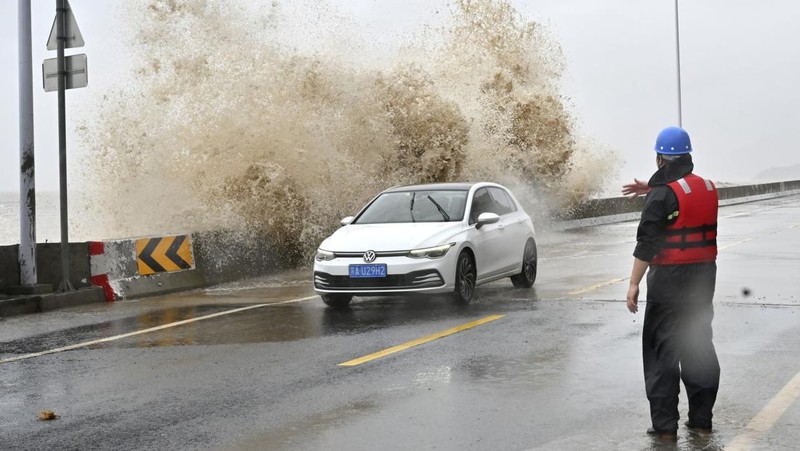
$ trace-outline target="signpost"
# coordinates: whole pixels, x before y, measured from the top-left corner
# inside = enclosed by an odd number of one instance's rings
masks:
[[[64,48],[77,48],[81,47],[85,44],[73,13],[67,0],[64,0],[64,6],[60,6],[57,0],[57,14],[54,20],[48,40],[47,45],[47,50],[58,50],[59,46],[59,36],[64,44]],[[63,23],[64,27],[63,32],[58,32],[59,13],[63,11]]]
[[[47,44],[48,50],[57,50],[57,57],[54,65],[52,59],[45,60],[43,64],[43,84],[45,91],[58,90],[58,110],[60,177],[61,246],[62,279],[58,291],[70,291],[74,289],[69,280],[69,241],[68,234],[67,181],[66,131],[65,108],[65,90],[87,86],[88,81],[87,74],[86,55],[76,55],[66,58],[64,54],[65,48],[75,48],[84,46],[84,41],[67,0],[56,0],[56,15]],[[54,78],[55,83],[50,80]]]
[[[86,87],[88,83],[87,64],[87,58],[85,54],[78,54],[80,55],[67,56],[64,61],[65,69],[65,89],[69,89]],[[43,87],[46,92],[57,91],[59,78],[58,62],[58,58],[50,58],[43,61]]]
[[[681,71],[680,43],[679,22],[679,17],[678,0],[675,0],[675,25],[676,43],[677,89],[678,117],[678,126],[682,128],[682,114]]]
[[[30,0],[20,0],[18,6],[19,26],[18,30],[19,42],[19,86],[20,156],[20,244],[18,258],[20,273],[20,286],[27,291],[35,291],[38,280],[36,259],[35,182],[33,102],[32,81],[31,46],[31,9]]]

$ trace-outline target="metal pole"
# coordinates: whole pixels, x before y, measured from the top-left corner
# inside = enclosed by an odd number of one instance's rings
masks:
[[[33,95],[32,90],[32,56],[31,33],[31,0],[18,0],[18,42],[19,64],[19,119],[20,159],[20,244],[18,258],[21,286],[35,286],[37,282],[36,247],[36,211],[34,147]]]
[[[58,100],[59,156],[60,166],[60,192],[61,248],[62,279],[58,291],[73,291],[69,278],[69,249],[67,195],[67,165],[66,142],[65,100],[66,80],[65,59],[66,5],[65,0],[56,0],[57,8],[57,34]]]
[[[675,21],[676,43],[677,74],[677,93],[678,115],[678,123],[679,127],[682,127],[682,110],[681,77],[681,67],[680,46],[679,17],[678,0],[675,0]]]

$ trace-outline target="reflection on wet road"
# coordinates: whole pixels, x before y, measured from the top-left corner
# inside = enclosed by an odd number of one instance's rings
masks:
[[[0,343],[0,358],[7,358],[11,354],[15,355],[41,352],[46,350],[123,334],[142,329],[146,329],[230,309],[230,306],[194,306],[152,311],[144,314],[90,325],[76,327],[58,331],[29,337],[24,339]]]
[[[527,299],[519,297],[502,303],[482,304],[477,302],[468,309],[454,305],[445,297],[410,296],[398,298],[373,298],[366,302],[356,302],[348,309],[323,309],[308,303],[274,304],[213,318],[213,325],[194,322],[110,341],[87,345],[92,348],[152,347],[167,346],[259,343],[290,341],[335,334],[356,334],[372,330],[451,318],[473,319],[477,316],[511,310]],[[154,310],[138,315],[41,334],[14,341],[0,342],[0,360],[24,354],[38,353],[80,343],[86,343],[228,311],[239,308],[247,308],[249,304],[185,306]],[[508,288],[488,287],[483,290],[485,295],[515,291]],[[535,298],[535,288],[524,293]],[[315,296],[311,300],[320,301]]]

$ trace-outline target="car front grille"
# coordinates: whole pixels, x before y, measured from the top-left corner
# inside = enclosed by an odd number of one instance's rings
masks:
[[[314,279],[315,287],[319,289],[336,290],[351,290],[355,289],[362,290],[411,289],[426,288],[442,286],[444,282],[438,271],[434,270],[424,270],[396,275],[388,275],[383,278],[351,278],[347,276],[338,276],[318,271],[314,273]]]
[[[398,257],[407,256],[410,252],[406,250],[404,251],[375,251],[376,258],[387,257]],[[361,259],[366,251],[348,252],[340,252],[342,251],[334,253],[337,258],[356,258]]]

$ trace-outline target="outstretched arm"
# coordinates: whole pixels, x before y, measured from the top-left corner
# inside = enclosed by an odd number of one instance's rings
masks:
[[[645,195],[650,192],[651,188],[648,186],[647,182],[634,179],[633,183],[623,185],[622,190],[622,194],[626,196],[631,195],[634,197],[642,195]]]

